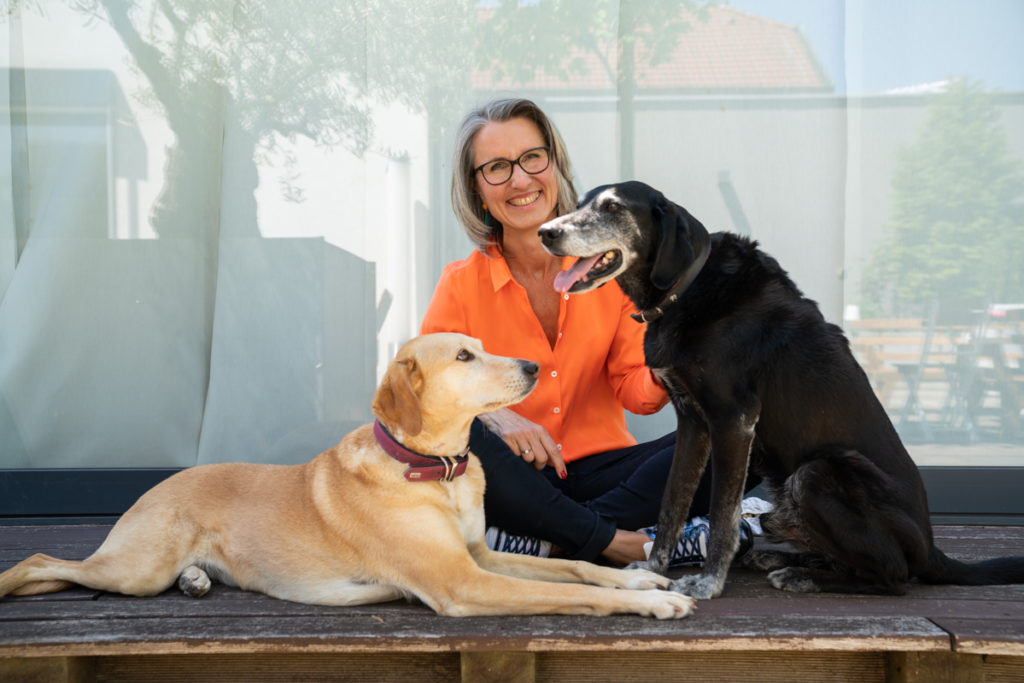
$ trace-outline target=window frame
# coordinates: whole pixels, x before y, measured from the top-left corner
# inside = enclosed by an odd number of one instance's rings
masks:
[[[42,469],[0,470],[0,525],[24,525],[78,523],[112,523],[146,491],[182,468],[89,468],[85,469]],[[919,467],[927,491],[933,524],[1020,525],[1024,523],[1024,467],[986,467],[978,468],[935,466]]]

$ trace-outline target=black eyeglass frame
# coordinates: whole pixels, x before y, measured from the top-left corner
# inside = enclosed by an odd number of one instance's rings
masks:
[[[474,169],[474,174],[479,172],[483,178],[489,185],[496,186],[502,185],[510,180],[513,174],[515,165],[518,165],[526,173],[530,175],[536,175],[542,173],[550,167],[551,161],[551,150],[549,146],[539,146],[525,151],[514,160],[503,158],[498,158],[492,159],[482,164]],[[492,182],[483,171],[484,167],[500,161],[508,162],[509,166],[508,176],[503,180],[499,182]],[[547,161],[544,167],[535,171],[530,171],[525,168],[521,162],[524,157],[531,153],[543,150]]]

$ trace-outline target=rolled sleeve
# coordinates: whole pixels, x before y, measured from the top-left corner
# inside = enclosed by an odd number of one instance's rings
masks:
[[[646,323],[639,323],[630,316],[636,310],[629,300],[623,296],[623,304],[616,335],[609,354],[608,367],[609,380],[615,389],[617,398],[624,408],[636,414],[644,415],[656,413],[668,403],[668,394],[662,385],[654,378],[653,373],[645,364],[643,352],[643,339],[646,329]]]

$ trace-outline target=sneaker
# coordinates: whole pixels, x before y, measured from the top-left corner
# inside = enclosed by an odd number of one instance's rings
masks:
[[[535,538],[524,536],[516,536],[495,527],[491,527],[486,530],[485,541],[488,547],[495,551],[544,557],[549,557],[552,545],[550,542]]]
[[[707,517],[695,517],[687,523],[682,535],[673,549],[669,563],[670,567],[702,564],[706,558],[710,526]],[[740,519],[740,545],[735,557],[739,558],[749,551],[753,544],[753,533],[746,520]],[[657,525],[638,530],[648,535],[652,540],[656,537]]]

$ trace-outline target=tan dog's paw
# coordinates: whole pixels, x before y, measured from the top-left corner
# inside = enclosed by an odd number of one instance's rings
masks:
[[[178,587],[185,594],[196,598],[201,597],[207,593],[211,586],[211,581],[207,573],[197,566],[193,565],[183,570],[178,581]]]
[[[658,619],[683,619],[696,609],[696,601],[688,596],[675,592],[659,590],[651,590],[644,593],[650,600],[650,610],[648,614]]]
[[[623,587],[628,589],[639,590],[655,589],[656,588],[666,589],[671,585],[672,580],[666,577],[644,569],[627,569],[624,570],[629,575]]]

